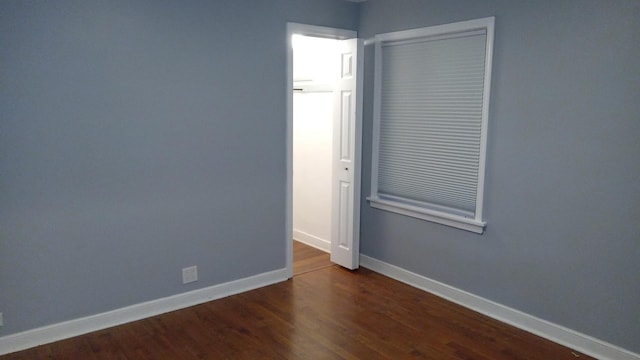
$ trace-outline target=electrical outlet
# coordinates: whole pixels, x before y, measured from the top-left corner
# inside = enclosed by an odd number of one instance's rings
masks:
[[[182,269],[182,276],[183,284],[185,284],[197,281],[198,279],[197,266],[193,266]]]

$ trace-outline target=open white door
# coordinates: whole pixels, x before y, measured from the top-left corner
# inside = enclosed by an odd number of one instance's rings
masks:
[[[334,92],[334,117],[332,195],[331,261],[349,269],[355,269],[359,267],[359,227],[360,205],[361,140],[362,106],[362,77],[358,72],[362,70],[363,41],[358,39],[341,40],[339,55],[340,57],[339,75]]]

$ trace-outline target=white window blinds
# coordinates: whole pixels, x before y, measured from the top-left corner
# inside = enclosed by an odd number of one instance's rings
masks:
[[[429,28],[379,36],[376,51],[376,105],[374,150],[372,206],[380,202],[392,203],[407,208],[417,208],[433,214],[440,214],[450,218],[460,218],[465,222],[480,225],[480,233],[484,224],[480,218],[484,164],[488,86],[490,67],[488,52],[488,28],[472,21],[474,27],[470,29],[458,26],[457,31],[442,33]],[[447,25],[435,27],[447,30]]]

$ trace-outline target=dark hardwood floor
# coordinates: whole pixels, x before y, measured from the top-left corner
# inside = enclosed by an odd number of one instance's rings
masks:
[[[300,272],[288,281],[200,305],[12,354],[0,356],[0,360],[21,359],[368,359],[592,359],[584,355],[507,325],[366,269],[351,271],[326,263],[317,267],[296,267]]]
[[[294,262],[293,265],[293,276],[298,275],[310,271],[314,271],[326,267],[335,265],[330,260],[330,254],[297,241],[293,241]]]

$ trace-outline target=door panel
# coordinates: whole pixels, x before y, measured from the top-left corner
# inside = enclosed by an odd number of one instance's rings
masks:
[[[351,91],[342,91],[341,102],[341,111],[339,122],[340,120],[340,161],[351,161],[352,155],[352,135],[351,128],[353,120],[351,116],[352,94]]]
[[[340,67],[339,76],[334,93],[334,151],[332,197],[333,210],[332,227],[331,261],[350,269],[355,269],[359,267],[359,240],[360,174],[361,110],[361,77],[357,76],[362,67],[359,57],[362,53],[362,42],[357,39],[350,39],[340,41]]]

